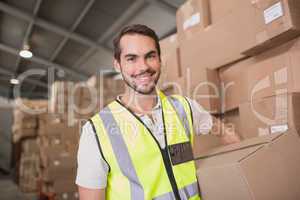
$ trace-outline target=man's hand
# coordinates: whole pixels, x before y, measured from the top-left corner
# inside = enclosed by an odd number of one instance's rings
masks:
[[[217,118],[213,118],[213,122],[214,122],[213,128],[211,132],[212,132],[212,135],[216,135],[216,136],[220,137],[222,144],[224,144],[224,145],[236,143],[241,141],[241,140],[237,132],[236,132],[234,124],[225,124],[218,119]]]

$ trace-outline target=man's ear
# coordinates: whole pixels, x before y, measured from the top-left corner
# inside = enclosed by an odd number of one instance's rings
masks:
[[[121,71],[120,65],[118,60],[117,62],[116,58],[115,60],[114,58],[113,63],[115,71],[120,73]]]

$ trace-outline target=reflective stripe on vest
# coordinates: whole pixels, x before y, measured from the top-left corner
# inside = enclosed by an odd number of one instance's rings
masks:
[[[125,143],[123,139],[123,137],[118,125],[115,120],[108,107],[105,107],[102,112],[99,113],[100,117],[102,120],[107,132],[109,133],[108,136],[112,145],[113,150],[120,168],[124,176],[130,177],[129,178],[133,181],[131,182],[130,183],[130,188],[131,192],[132,200],[137,200],[144,199],[144,192],[142,187],[137,176],[137,174],[133,165]]]
[[[195,182],[179,190],[179,193],[182,200],[187,200],[192,197],[198,194],[198,182]],[[153,198],[153,200],[174,200],[175,198],[173,191],[168,193],[164,194],[157,197]]]
[[[112,168],[107,177],[108,182],[106,190],[107,194],[106,199],[111,200],[121,199],[128,200],[148,200],[152,199],[165,200],[174,200],[175,196],[171,186],[171,180],[165,168],[166,164],[164,159],[169,156],[163,155],[160,146],[150,131],[136,116],[116,101],[106,107],[98,114],[91,119],[95,127],[104,158]],[[162,102],[162,109],[166,110],[171,109],[169,113],[163,114],[163,118],[167,121],[166,126],[171,126],[176,123],[176,130],[165,128],[166,137],[166,148],[171,145],[187,142],[191,135],[191,121],[187,104],[182,105],[183,98],[174,98],[168,100],[166,97]],[[194,200],[199,200],[195,166],[193,161],[189,161],[173,166],[170,160],[171,171],[173,171],[179,194],[181,200],[193,199]],[[124,129],[123,123],[133,123],[133,128],[129,127]],[[132,135],[134,128],[137,128],[138,135]],[[186,117],[186,124],[183,122]]]
[[[191,139],[191,134],[189,126],[189,124],[188,120],[187,115],[182,104],[175,98],[171,96],[169,96],[168,99],[173,106],[173,107],[176,111],[181,120],[181,122],[182,122],[186,133],[188,138],[189,138],[190,141]]]

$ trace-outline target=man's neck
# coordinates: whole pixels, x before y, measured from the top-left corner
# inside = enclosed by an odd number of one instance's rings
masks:
[[[157,97],[157,93],[155,89],[151,94],[142,94],[137,92],[130,88],[131,89],[126,89],[125,93],[121,96],[121,100],[123,104],[131,110],[136,113],[141,114],[151,114],[151,112],[154,107],[157,103],[158,98]]]

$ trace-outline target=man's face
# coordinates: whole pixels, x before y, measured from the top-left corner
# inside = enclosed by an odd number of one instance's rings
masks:
[[[154,91],[155,87],[160,75],[160,59],[157,50],[155,46],[155,41],[151,38],[147,36],[136,34],[131,35],[125,35],[121,38],[120,42],[121,52],[120,58],[120,62],[115,61],[116,67],[120,69],[123,78],[127,85],[137,92],[143,94],[150,94]]]

